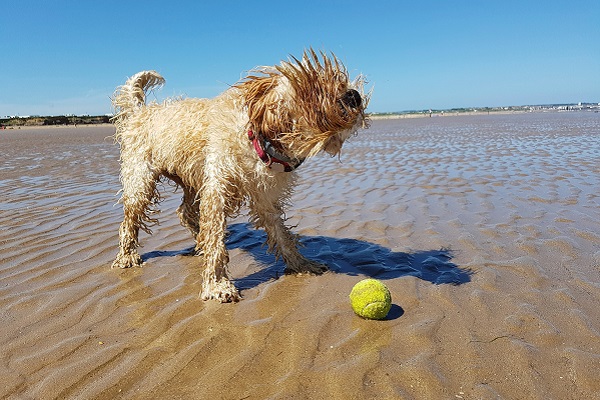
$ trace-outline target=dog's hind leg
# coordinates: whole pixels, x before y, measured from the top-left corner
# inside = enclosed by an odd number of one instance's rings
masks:
[[[151,212],[150,207],[158,201],[159,197],[156,188],[156,176],[145,162],[139,163],[129,163],[124,160],[121,169],[121,179],[123,186],[123,190],[121,201],[123,205],[124,217],[119,229],[119,251],[112,265],[113,268],[125,268],[142,265],[142,260],[137,251],[138,244],[138,236],[140,228],[149,233],[151,232],[146,223],[155,223],[156,219],[151,218],[147,215]]]
[[[199,198],[198,200],[196,191],[189,187],[181,185],[183,190],[182,204],[176,209],[180,219],[181,225],[188,229],[192,234],[195,240],[199,232]]]
[[[237,290],[229,278],[227,270],[227,265],[229,258],[225,245],[226,223],[224,191],[216,178],[212,177],[205,184],[202,189],[199,209],[200,215],[200,227],[197,239],[196,252],[203,251],[203,264],[204,264],[201,298],[205,300],[214,299],[224,302],[238,301],[240,296]]]

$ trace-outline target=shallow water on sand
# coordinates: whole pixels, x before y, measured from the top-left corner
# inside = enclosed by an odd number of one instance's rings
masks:
[[[600,308],[600,113],[536,113],[530,114],[464,116],[377,121],[346,143],[341,161],[324,156],[306,162],[299,170],[300,180],[287,216],[302,240],[304,254],[328,264],[333,271],[322,276],[283,276],[283,265],[265,253],[263,232],[251,230],[243,216],[231,222],[228,246],[231,255],[230,272],[245,299],[235,305],[201,301],[198,297],[200,283],[199,258],[184,255],[194,244],[174,215],[180,195],[168,186],[154,235],[141,235],[144,268],[109,270],[117,248],[117,232],[122,212],[117,203],[119,150],[110,137],[113,127],[52,128],[0,131],[0,191],[0,347],[0,398],[150,398],[303,399],[422,398],[583,399],[600,398]],[[347,297],[354,283],[369,275],[384,281],[392,293],[394,305],[386,321],[365,321],[353,315]]]

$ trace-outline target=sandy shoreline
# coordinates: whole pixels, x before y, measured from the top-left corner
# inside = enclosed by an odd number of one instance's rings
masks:
[[[478,116],[511,115],[534,114],[548,114],[581,113],[581,112],[590,113],[593,111],[570,110],[572,111],[542,109],[536,110],[495,110],[478,109],[471,111],[453,111],[451,110],[435,111],[430,112],[432,113],[422,112],[395,113],[389,114],[373,114],[370,116],[372,120],[388,120],[403,119],[440,117],[459,116]]]
[[[12,131],[21,131],[27,132],[32,130],[45,129],[61,130],[70,129],[82,129],[86,130],[93,129],[111,129],[113,125],[111,124],[90,124],[68,125],[23,125],[21,126],[17,125],[13,125],[5,126],[4,129],[0,129],[0,133],[9,133]]]
[[[109,268],[117,249],[117,232],[122,210],[117,203],[119,157],[110,126],[0,131],[4,157],[0,162],[0,224],[0,347],[0,398],[21,399],[192,399],[600,399],[600,226],[600,166],[600,117],[596,114],[531,114],[372,121],[372,127],[348,141],[341,162],[322,156],[303,164],[289,222],[302,237],[305,255],[327,263],[333,271],[321,276],[281,276],[283,266],[264,253],[262,232],[251,230],[243,216],[230,222],[230,271],[245,300],[233,305],[200,301],[199,258],[183,255],[194,244],[175,216],[180,194],[168,190],[153,236],[142,235],[144,268],[116,271]],[[394,307],[387,321],[365,321],[353,315],[347,297],[354,283],[369,275],[383,280],[392,292]]]

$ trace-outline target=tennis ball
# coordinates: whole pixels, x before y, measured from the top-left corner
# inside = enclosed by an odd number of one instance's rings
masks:
[[[390,291],[381,281],[374,279],[364,279],[356,284],[353,288],[349,296],[351,305],[354,311],[358,316],[369,319],[384,319],[387,315],[391,308],[392,303]]]

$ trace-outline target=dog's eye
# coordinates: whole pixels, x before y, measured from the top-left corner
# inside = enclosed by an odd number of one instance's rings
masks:
[[[360,96],[359,92],[353,89],[350,89],[344,94],[340,100],[346,106],[350,108],[354,108],[355,109],[360,107],[362,102],[361,96]]]

